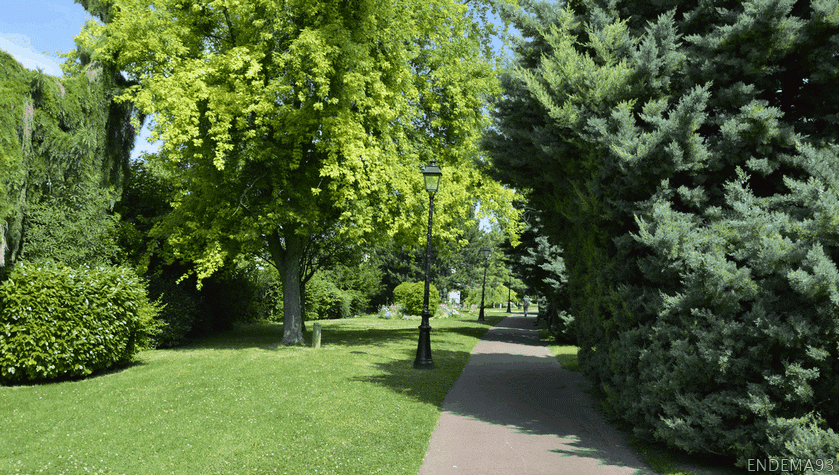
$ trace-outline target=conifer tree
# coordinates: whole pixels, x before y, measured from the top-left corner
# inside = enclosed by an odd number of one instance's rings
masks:
[[[685,450],[729,455],[743,465],[752,457],[839,460],[839,271],[839,1],[649,2],[613,1],[570,1],[563,9],[528,1],[514,20],[525,38],[516,45],[516,63],[503,80],[505,93],[496,104],[496,127],[485,140],[499,178],[518,188],[531,190],[530,205],[542,211],[549,229],[564,248],[572,313],[577,320],[581,365],[601,393],[610,412],[632,424],[638,436],[659,439]]]

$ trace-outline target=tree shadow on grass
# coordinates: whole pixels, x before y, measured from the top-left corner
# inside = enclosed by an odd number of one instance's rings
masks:
[[[432,404],[438,407],[442,407],[442,403],[451,387],[460,375],[470,356],[470,351],[458,351],[435,347],[432,342],[431,352],[434,365],[434,370],[413,369],[413,365],[416,355],[416,347],[402,351],[404,357],[385,362],[375,363],[375,367],[380,373],[374,376],[352,379],[354,380],[378,385],[422,403]]]
[[[184,345],[170,349],[177,351],[184,351],[200,349],[220,349],[233,350],[253,348],[268,350],[276,350],[283,336],[283,325],[279,323],[253,323],[238,325],[232,330],[220,332],[195,338]],[[322,327],[322,346],[338,345],[348,347],[373,345],[377,346],[418,337],[419,319],[415,325],[408,328],[377,328],[373,325],[366,327],[353,322],[353,325],[331,325]],[[490,327],[493,322],[500,320],[500,317],[488,318],[488,324],[479,326],[470,325],[468,321],[461,326],[435,326],[437,320],[431,319],[433,340],[435,333],[452,332],[479,339]],[[307,346],[311,345],[313,321],[307,321],[304,336]]]
[[[39,379],[31,380],[27,379],[11,382],[5,381],[0,384],[0,386],[7,387],[36,386],[47,385],[68,382],[74,382],[86,380],[92,380],[98,378],[121,373],[130,369],[144,366],[147,364],[140,359],[136,358],[130,361],[116,364],[110,367],[97,370],[88,375],[64,375],[49,379]]]
[[[201,349],[215,349],[236,350],[252,348],[269,349],[275,349],[283,336],[283,326],[279,323],[255,323],[251,324],[236,325],[234,329],[194,338],[185,344],[170,349],[176,351],[187,351]]]
[[[498,325],[483,337],[483,344],[475,354],[432,347],[435,369],[431,371],[412,370],[410,363],[414,356],[406,353],[405,360],[377,364],[382,373],[366,380],[422,402],[436,404],[457,420],[483,422],[487,431],[503,439],[509,431],[535,437],[521,440],[518,444],[535,442],[545,456],[555,455],[558,464],[571,464],[568,468],[574,467],[612,470],[612,473],[651,473],[627,445],[625,440],[594,407],[593,400],[584,392],[588,385],[581,374],[564,370],[552,355],[532,349],[537,346],[544,346],[533,326],[533,319],[518,318]],[[462,439],[447,441],[453,443],[470,440],[470,434],[463,434]],[[474,426],[468,421],[463,430]],[[496,440],[485,440],[491,444]]]

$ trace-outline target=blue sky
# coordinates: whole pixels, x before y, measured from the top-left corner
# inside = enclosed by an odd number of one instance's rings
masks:
[[[84,23],[91,17],[83,7],[72,0],[0,0],[0,45],[0,49],[9,53],[28,69],[35,69],[39,67],[47,74],[61,77],[60,63],[64,60],[56,54],[69,51],[75,48],[73,37],[79,34]],[[143,152],[153,152],[159,148],[147,142],[148,130],[144,128],[135,146],[132,157],[137,157]]]

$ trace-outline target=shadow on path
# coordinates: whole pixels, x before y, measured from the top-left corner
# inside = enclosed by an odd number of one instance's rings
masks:
[[[590,398],[584,391],[588,384],[580,374],[564,370],[547,348],[539,343],[537,331],[533,327],[534,318],[512,317],[506,319],[486,334],[476,347],[466,367],[449,392],[443,404],[443,410],[421,470],[420,475],[469,474],[636,474],[653,473],[638,458],[623,436],[607,423],[603,417],[592,408]]]

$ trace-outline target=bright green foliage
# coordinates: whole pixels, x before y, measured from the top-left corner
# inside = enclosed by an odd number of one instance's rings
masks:
[[[113,220],[106,213],[121,194],[128,157],[133,146],[134,131],[129,122],[134,110],[130,104],[113,104],[112,97],[127,85],[121,75],[113,69],[91,62],[89,56],[82,61],[68,61],[75,66],[67,77],[57,78],[25,69],[7,53],[0,51],[0,224],[0,266],[8,267],[29,252],[31,258],[45,257],[74,264],[81,262],[95,264],[112,255],[114,248],[108,242]],[[100,259],[85,261],[95,255]]]
[[[486,21],[487,3],[446,0],[355,1],[248,1],[117,0],[95,3],[109,5],[103,27],[89,24],[78,40],[96,51],[93,58],[115,65],[140,83],[121,96],[156,118],[151,138],[162,140],[162,152],[153,158],[176,184],[175,212],[156,231],[185,258],[197,263],[199,280],[213,273],[223,262],[242,252],[259,253],[268,250],[283,281],[285,344],[301,343],[300,262],[307,240],[330,231],[350,241],[374,241],[397,235],[418,241],[423,232],[427,198],[418,168],[435,158],[443,170],[445,182],[437,196],[436,235],[446,239],[448,224],[480,197],[484,209],[494,211],[513,232],[517,215],[509,205],[510,192],[482,176],[475,161],[480,155],[476,142],[484,125],[483,98],[499,91],[488,46],[493,27]]]
[[[159,308],[148,300],[145,285],[131,269],[114,267],[69,267],[59,264],[51,264],[40,267],[27,263],[19,263],[7,279],[0,286],[0,382],[38,381],[67,377],[85,376],[97,371],[128,363],[138,351],[148,346],[157,329],[154,320]]]
[[[839,1],[755,1],[743,2],[694,2],[576,1],[563,11],[543,4],[529,6],[536,16],[519,17],[520,29],[530,40],[517,46],[518,64],[504,79],[506,94],[497,104],[498,130],[486,139],[500,178],[528,191],[529,205],[541,211],[547,232],[561,245],[568,275],[570,311],[576,319],[582,368],[605,398],[607,411],[631,424],[638,436],[661,439],[681,449],[734,456],[743,465],[749,457],[836,458],[839,421],[839,144]]]
[[[404,307],[406,313],[410,315],[421,315],[424,307],[424,296],[425,282],[404,282],[396,287],[393,292],[393,302],[400,304]],[[429,301],[428,308],[432,315],[435,313],[439,306],[440,300],[439,293],[434,285],[430,285],[429,289]]]
[[[512,302],[516,302],[521,300],[521,296],[511,289],[497,281],[491,281],[488,279],[484,293],[484,299],[485,307],[494,307],[500,305],[506,307],[507,298],[509,293]],[[478,287],[470,288],[465,296],[461,294],[461,302],[467,305],[480,305],[482,292],[482,288],[479,284]]]

